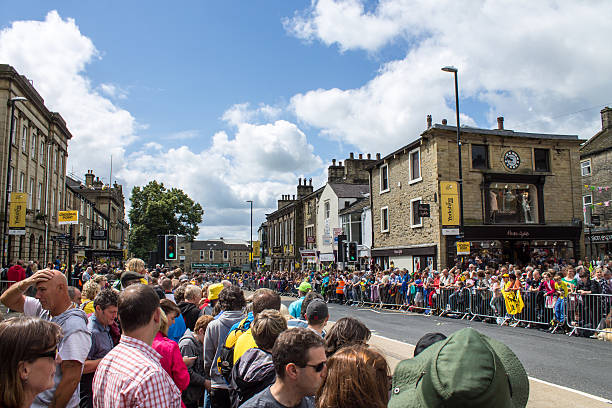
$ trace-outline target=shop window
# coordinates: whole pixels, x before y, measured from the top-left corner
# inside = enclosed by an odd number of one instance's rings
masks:
[[[411,200],[411,227],[413,228],[422,227],[422,219],[419,215],[418,207],[421,202],[421,197],[414,199]]]
[[[586,176],[590,176],[591,174],[591,159],[586,159],[588,160],[581,161],[581,174],[583,177]]]
[[[471,151],[472,155],[472,169],[489,169],[488,147],[485,145],[472,144],[471,147],[472,147]]]
[[[383,193],[389,191],[389,179],[388,168],[388,164],[385,164],[380,167],[380,193]]]
[[[381,232],[389,232],[389,211],[388,207],[382,207],[381,210]]]
[[[549,149],[539,149],[535,148],[534,151],[534,165],[535,171],[542,172],[549,172],[550,170]]]
[[[415,183],[422,180],[421,176],[420,159],[420,149],[415,149],[409,153],[410,163],[410,183]]]
[[[530,224],[538,222],[538,201],[537,190],[535,186],[531,184],[501,183],[491,183],[487,192],[488,206],[488,219],[490,223],[497,224]]]

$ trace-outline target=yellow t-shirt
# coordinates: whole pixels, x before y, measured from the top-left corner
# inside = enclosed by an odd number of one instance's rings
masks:
[[[560,296],[560,298],[564,298],[568,296],[568,286],[565,282],[561,281],[557,282],[555,282],[555,289],[561,293]]]
[[[234,349],[234,359],[233,361],[235,365],[237,361],[247,350],[253,348],[257,348],[257,345],[254,340],[251,332],[251,328],[250,328],[242,334],[237,340]]]
[[[86,299],[82,299],[82,302],[81,307],[84,312],[89,315],[93,314],[95,311],[94,304],[93,300]]]

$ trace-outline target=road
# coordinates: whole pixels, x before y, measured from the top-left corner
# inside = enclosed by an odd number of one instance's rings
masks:
[[[531,395],[529,407],[612,406],[550,385],[544,384],[538,380],[566,387],[609,400],[612,399],[612,343],[587,338],[571,337],[560,334],[552,334],[534,329],[516,328],[449,318],[382,310],[347,306],[330,303],[330,320],[336,320],[345,316],[350,316],[360,319],[370,328],[375,336],[373,342],[387,357],[393,367],[399,360],[412,357],[413,346],[422,335],[428,332],[440,332],[448,335],[462,328],[471,327],[509,346],[521,360],[531,380]],[[288,304],[295,299],[283,298],[283,303]]]

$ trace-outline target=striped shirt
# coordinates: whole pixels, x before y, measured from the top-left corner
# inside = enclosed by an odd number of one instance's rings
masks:
[[[120,343],[103,358],[95,373],[93,385],[93,408],[157,407],[181,408],[181,394],[171,378],[161,366],[160,361],[162,357],[149,345],[137,339],[122,334]]]

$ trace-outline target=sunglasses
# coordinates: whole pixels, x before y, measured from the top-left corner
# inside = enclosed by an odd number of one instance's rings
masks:
[[[57,347],[49,351],[37,354],[36,354],[30,359],[33,360],[40,358],[51,358],[55,360],[57,357],[58,352],[58,348]]]
[[[315,365],[309,364],[305,364],[304,368],[306,366],[314,368],[315,372],[319,373],[320,372],[322,371],[327,364],[327,361],[324,361],[320,363]]]

